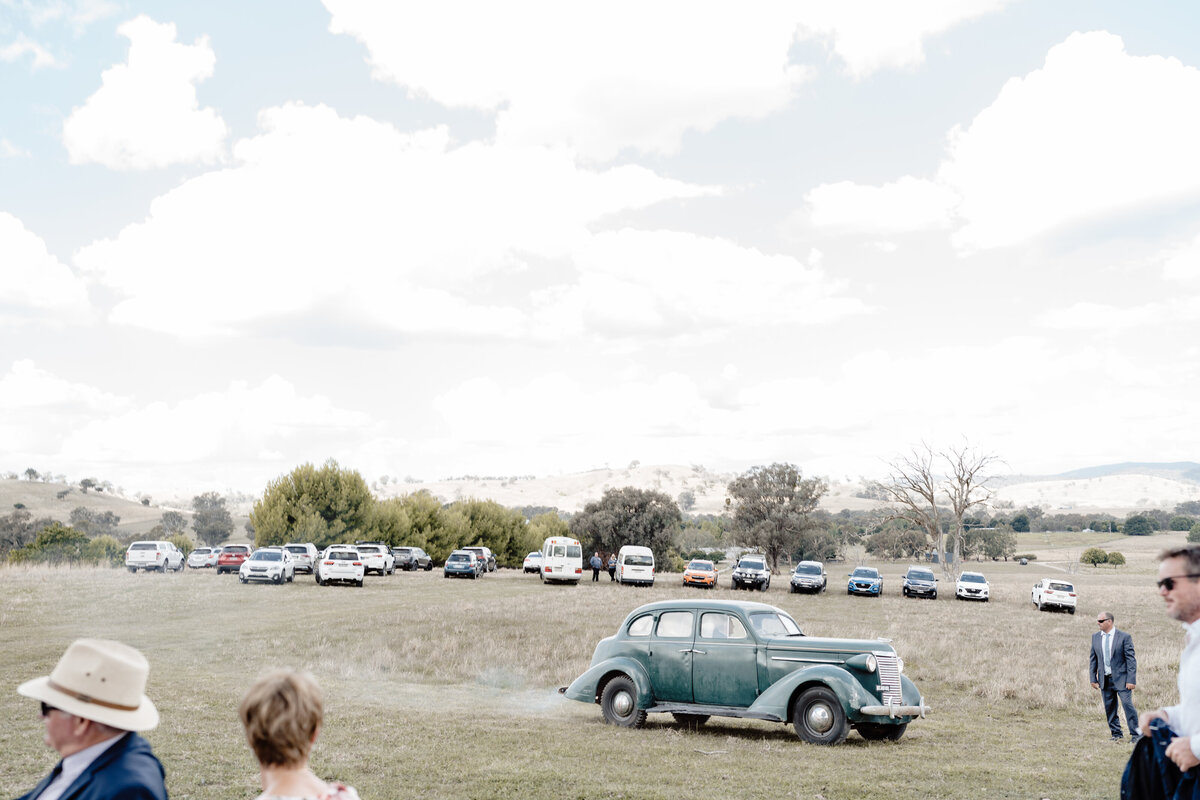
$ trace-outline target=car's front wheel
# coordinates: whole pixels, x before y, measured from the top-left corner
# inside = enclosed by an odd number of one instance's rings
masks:
[[[630,677],[621,675],[612,679],[605,685],[601,697],[601,706],[603,715],[606,721],[617,726],[634,728],[641,727],[646,720],[646,711],[637,707],[637,695],[636,686]]]
[[[793,726],[798,736],[805,741],[816,744],[837,744],[845,740],[849,731],[846,715],[836,694],[825,686],[814,686],[803,692],[793,706],[792,717]]]
[[[907,723],[903,723],[895,725],[870,723],[862,723],[857,728],[858,731],[865,739],[873,741],[887,740],[894,741],[899,740],[903,735],[907,727]]]

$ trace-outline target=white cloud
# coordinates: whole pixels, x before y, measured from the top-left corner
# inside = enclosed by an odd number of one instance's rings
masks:
[[[15,40],[0,47],[0,61],[13,63],[28,54],[32,56],[32,69],[58,66],[58,61],[45,47],[23,35],[19,35]]]
[[[939,172],[939,180],[963,196],[958,210],[966,225],[955,235],[956,244],[966,250],[1011,245],[1068,225],[1098,221],[1114,214],[1153,210],[1157,205],[1200,194],[1200,159],[1195,158],[1195,143],[1200,137],[1200,70],[1160,56],[1137,57],[1126,54],[1121,38],[1104,32],[1076,33],[1048,52],[1043,68],[1007,82],[994,102],[966,127],[951,131],[948,155]]]
[[[966,21],[1001,10],[1011,0],[915,0],[898,4],[890,0],[840,0],[836,2],[797,4],[802,7],[802,36],[829,41],[832,50],[845,64],[849,73],[858,79],[884,68],[910,68],[924,62],[924,42]]]
[[[520,320],[511,307],[522,298],[477,297],[479,278],[521,269],[525,258],[566,259],[593,235],[589,228],[608,214],[670,199],[712,194],[712,190],[659,177],[635,165],[590,172],[577,166],[568,150],[474,144],[453,148],[444,129],[401,134],[394,127],[365,118],[343,119],[326,107],[287,106],[262,113],[263,135],[237,143],[234,153],[238,166],[192,179],[153,202],[148,220],[80,250],[75,263],[124,297],[111,314],[116,322],[194,336],[230,333],[250,323],[335,307],[357,322],[395,330],[514,335]]]
[[[582,275],[577,284],[550,299],[554,317],[550,330],[571,330],[559,315],[570,314],[583,329],[612,337],[690,334],[721,337],[728,327],[818,325],[868,310],[858,299],[839,295],[845,286],[827,277],[823,271],[785,255],[771,255],[724,240],[680,232],[624,230],[601,233],[582,243],[572,256]]]
[[[513,144],[566,144],[585,157],[607,159],[626,147],[648,152],[673,153],[686,130],[704,131],[729,118],[760,118],[786,107],[798,85],[809,78],[811,70],[788,63],[788,50],[794,38],[798,13],[790,3],[770,2],[737,5],[687,2],[641,3],[625,0],[593,6],[540,0],[501,4],[479,1],[414,4],[369,3],[362,0],[324,0],[332,15],[330,30],[359,38],[367,47],[376,78],[396,83],[447,106],[496,110],[498,139]]]
[[[239,380],[222,391],[205,393],[174,404],[155,402],[89,422],[65,437],[61,457],[72,463],[98,463],[179,464],[209,460],[234,462],[253,461],[265,452],[282,450],[295,459],[298,447],[337,442],[349,434],[361,434],[370,423],[363,413],[336,408],[327,397],[300,395],[292,384],[274,375],[255,387]]]
[[[20,220],[8,213],[0,212],[0,251],[3,255],[3,266],[0,270],[0,317],[35,316],[43,321],[53,318],[69,319],[76,318],[88,312],[88,298],[84,283],[48,252],[45,243],[36,235],[26,229]]]
[[[97,415],[116,413],[125,408],[126,400],[93,387],[68,381],[36,366],[35,361],[23,359],[14,361],[8,373],[0,377],[0,437],[5,443],[6,451],[15,457],[25,453],[38,453],[37,458],[48,458],[47,454],[57,451],[62,439],[70,429]]]
[[[159,24],[143,15],[120,26],[117,31],[131,40],[127,62],[104,71],[101,88],[70,115],[63,125],[63,140],[73,164],[97,162],[113,169],[153,169],[179,163],[214,163],[221,158],[228,127],[213,108],[200,109],[194,84],[212,76],[216,59],[206,37],[191,45],[178,44],[174,24]]]
[[[1171,253],[1166,259],[1163,266],[1163,276],[1168,280],[1175,281],[1188,285],[1200,285],[1200,236],[1198,236],[1188,244]]]
[[[1115,335],[1131,329],[1148,327],[1162,322],[1169,310],[1168,306],[1161,303],[1151,303],[1134,307],[1122,307],[1090,302],[1079,302],[1065,308],[1050,309],[1037,317],[1035,324],[1052,329],[1090,331]]]
[[[906,176],[895,182],[879,187],[861,185],[846,181],[818,186],[806,194],[805,200],[809,207],[811,226],[849,233],[860,232],[885,235],[946,228],[950,225],[952,212],[959,199],[953,192],[934,182]]]
[[[0,158],[29,158],[31,155],[29,151],[16,145],[6,138],[0,137]]]

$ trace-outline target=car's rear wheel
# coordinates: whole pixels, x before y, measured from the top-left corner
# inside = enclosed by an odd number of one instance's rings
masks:
[[[825,686],[814,686],[804,691],[794,704],[792,712],[792,722],[797,735],[805,741],[816,744],[836,744],[844,741],[848,734],[849,728],[844,710],[836,694]]]
[[[671,713],[676,723],[682,726],[690,728],[697,728],[703,725],[710,719],[709,715],[694,714],[686,713]]]
[[[1071,615],[1074,615],[1076,611],[1076,607],[1070,607],[1068,610]]]
[[[637,695],[636,686],[630,677],[620,675],[610,680],[604,687],[601,697],[601,708],[605,720],[611,724],[632,728],[642,727],[646,718],[646,711],[637,707]]]
[[[895,725],[871,723],[862,723],[857,728],[858,732],[866,739],[873,741],[886,740],[895,741],[900,739],[903,735],[907,727],[907,723],[903,723]]]
[[[365,583],[364,579],[359,579],[357,582],[357,586],[360,588],[364,587]]]

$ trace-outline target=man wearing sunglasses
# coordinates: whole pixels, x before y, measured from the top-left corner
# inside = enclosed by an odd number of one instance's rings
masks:
[[[1100,691],[1110,730],[1112,740],[1120,743],[1123,739],[1118,710],[1118,702],[1124,711],[1131,739],[1136,740],[1138,733],[1138,714],[1132,702],[1132,692],[1136,684],[1136,658],[1131,635],[1115,628],[1113,613],[1103,610],[1097,616],[1098,630],[1092,637],[1092,645],[1090,653],[1089,676],[1093,688]]]
[[[160,719],[156,707],[144,693],[149,664],[138,650],[113,640],[81,639],[71,644],[50,675],[22,683],[17,693],[40,701],[45,743],[56,750],[62,758],[50,774],[20,800],[107,800],[118,797],[130,800],[167,800],[163,768],[146,741],[135,732],[153,729]]]
[[[1200,545],[1194,544],[1164,551],[1160,556],[1158,590],[1165,603],[1168,617],[1181,621],[1186,635],[1177,678],[1180,700],[1179,704],[1142,713],[1138,721],[1143,736],[1136,744],[1122,779],[1121,796],[1123,800],[1167,798],[1190,798],[1200,800],[1200,705]]]

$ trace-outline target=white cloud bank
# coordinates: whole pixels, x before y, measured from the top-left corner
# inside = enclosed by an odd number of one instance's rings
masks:
[[[101,88],[67,118],[63,127],[63,140],[73,164],[99,163],[113,169],[147,170],[182,163],[215,163],[221,159],[228,128],[213,108],[200,109],[194,84],[212,76],[216,59],[206,37],[191,45],[177,43],[175,25],[157,23],[143,15],[121,25],[117,32],[131,40],[127,63],[114,66],[103,73]]]
[[[49,253],[43,240],[25,228],[20,220],[8,213],[0,213],[0,318],[17,318],[27,315],[36,315],[43,321],[72,319],[88,312],[88,302],[86,286],[72,271]]]
[[[712,189],[663,178],[639,166],[623,166],[597,171],[580,168],[566,149],[473,143],[455,148],[442,128],[409,134],[367,118],[343,119],[329,108],[292,105],[262,113],[263,134],[234,146],[236,166],[193,179],[154,201],[147,220],[82,249],[74,259],[83,270],[122,296],[110,315],[114,322],[195,337],[230,334],[249,326],[334,310],[354,324],[408,333],[548,338],[587,331],[614,336],[646,332],[668,335],[730,322],[764,324],[795,319],[819,323],[864,310],[814,267],[789,257],[769,256],[722,240],[666,231],[593,231],[612,213],[713,194]],[[504,288],[512,277],[521,278],[533,261],[557,265],[522,290]],[[485,278],[500,285],[492,293],[478,288]]]

